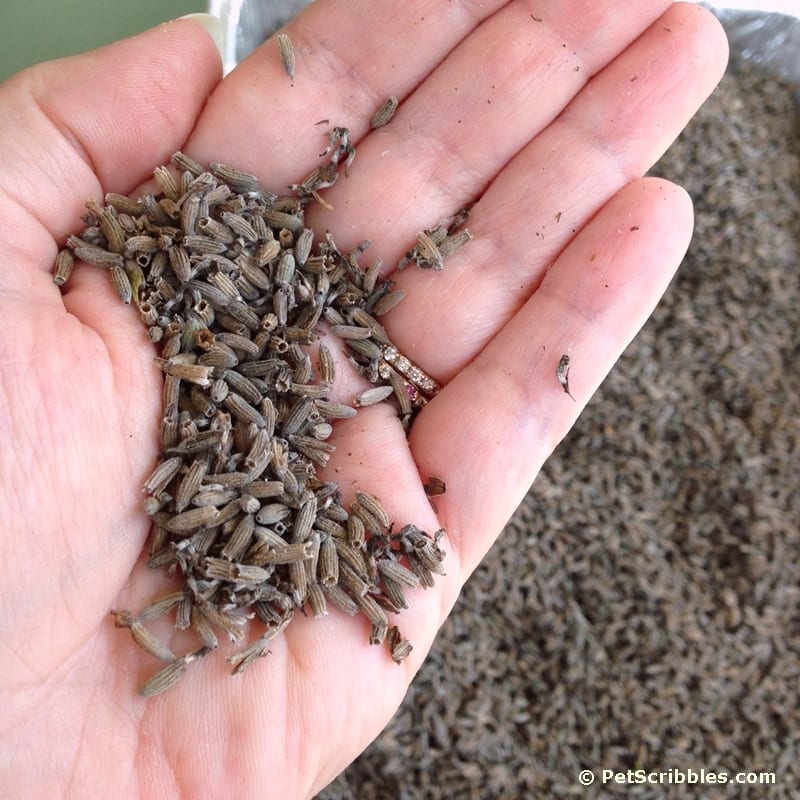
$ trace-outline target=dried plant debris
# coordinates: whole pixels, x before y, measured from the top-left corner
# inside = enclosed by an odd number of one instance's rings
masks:
[[[350,350],[352,363],[378,385],[358,395],[356,407],[393,399],[406,423],[438,386],[398,352],[371,311],[384,314],[403,297],[390,281],[380,280],[380,263],[364,270],[357,261],[369,243],[342,253],[329,233],[317,243],[303,213],[323,184],[314,178],[294,187],[297,195],[280,197],[264,188],[255,176],[220,162],[205,168],[180,151],[171,158],[175,169],[156,168],[157,192],[137,199],[108,194],[105,208],[88,202],[85,231],[69,238],[55,265],[55,283],[64,285],[76,258],[109,270],[120,299],[137,307],[150,339],[161,348],[157,362],[164,374],[160,461],[144,484],[144,508],[153,521],[148,564],[183,577],[182,588],[154,601],[138,614],[115,610],[116,620],[147,653],[168,663],[141,688],[146,697],[171,688],[192,662],[217,648],[219,633],[244,644],[250,620],[259,620],[263,633],[229,659],[235,673],[268,653],[270,641],[285,629],[297,611],[326,616],[329,602],[350,614],[363,613],[371,623],[370,642],[387,642],[393,660],[400,662],[410,651],[410,644],[389,624],[385,613],[406,609],[405,589],[433,584],[433,575],[443,573],[440,531],[431,536],[410,523],[397,529],[379,499],[361,490],[347,509],[337,484],[317,476],[335,449],[329,440],[337,420],[355,416],[356,408],[331,401],[335,369],[330,349],[320,343],[316,370],[308,352],[324,319]],[[147,630],[148,621],[174,613],[176,628],[193,630],[200,647],[179,656]],[[333,184],[339,165],[349,166],[355,154],[346,128],[334,128],[324,153],[326,185]]]
[[[295,55],[293,45],[290,37],[286,34],[279,34],[277,38],[280,57],[284,69],[289,78],[293,80],[295,67]]]
[[[439,271],[443,269],[445,258],[461,249],[473,236],[470,230],[462,227],[470,213],[471,208],[466,208],[454,215],[443,219],[433,228],[419,232],[416,245],[405,254],[398,264],[398,269],[401,270],[411,263],[423,269],[433,269]]]
[[[436,476],[430,476],[428,480],[424,485],[424,489],[427,496],[431,497],[443,495],[446,493],[446,485],[444,480]]]
[[[558,362],[556,370],[556,377],[559,383],[562,387],[564,391],[571,399],[575,399],[570,392],[569,383],[570,357],[568,354],[563,354]]]
[[[338,169],[340,160],[345,159],[344,171],[346,176],[355,155],[355,149],[350,140],[350,133],[348,129],[343,127],[334,127],[328,134],[329,141],[328,145],[320,155],[321,158],[330,155],[328,163],[316,168],[298,184],[289,185],[290,190],[296,192],[303,198],[312,198],[325,208],[332,210],[332,206],[320,196],[319,191],[334,185],[338,179],[339,173]]]
[[[392,119],[398,107],[398,99],[390,95],[378,109],[373,116],[370,123],[371,129],[376,129],[385,125]]]

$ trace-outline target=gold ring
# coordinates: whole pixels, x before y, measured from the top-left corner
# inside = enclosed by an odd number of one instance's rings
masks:
[[[420,368],[399,352],[396,346],[388,343],[383,349],[381,356],[384,363],[396,371],[404,380],[412,405],[418,408],[423,406],[438,393],[441,387],[437,382]],[[382,377],[387,378],[388,372],[384,369],[385,373]]]

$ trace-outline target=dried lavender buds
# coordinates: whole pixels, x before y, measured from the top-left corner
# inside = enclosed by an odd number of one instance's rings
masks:
[[[279,34],[277,38],[280,57],[284,70],[290,79],[294,79],[295,57],[293,45],[288,35],[284,34]]]
[[[466,208],[454,215],[443,219],[433,228],[425,230],[419,232],[417,243],[399,262],[397,266],[400,271],[412,263],[421,268],[426,269],[443,270],[444,258],[456,252],[472,239],[473,234],[469,229],[462,227],[470,213],[471,208]]]
[[[347,129],[335,127],[323,155],[330,159],[282,198],[265,189],[255,176],[219,162],[205,168],[180,151],[171,158],[175,169],[155,169],[157,192],[136,199],[109,193],[105,208],[88,202],[83,233],[70,237],[56,264],[55,281],[60,287],[68,280],[75,259],[106,268],[122,301],[136,305],[149,337],[161,350],[156,362],[164,373],[160,460],[144,484],[144,509],[152,519],[149,565],[182,575],[182,588],[154,601],[137,615],[115,610],[117,626],[126,628],[145,651],[167,663],[140,690],[147,697],[171,688],[193,661],[216,649],[220,632],[234,642],[244,642],[249,621],[259,620],[263,633],[228,659],[236,673],[267,653],[270,641],[284,630],[298,610],[325,617],[329,602],[350,614],[363,613],[371,623],[370,642],[387,642],[392,658],[399,663],[412,649],[385,615],[406,608],[405,589],[432,585],[433,575],[443,573],[439,531],[433,537],[409,524],[397,530],[379,499],[361,490],[346,509],[337,484],[317,476],[335,449],[329,441],[336,420],[355,416],[357,408],[330,401],[335,369],[331,351],[320,342],[316,368],[308,351],[324,319],[349,349],[352,363],[378,387],[358,395],[356,407],[393,398],[405,425],[439,386],[399,354],[376,319],[402,300],[404,294],[379,277],[380,262],[365,270],[357,263],[368,242],[349,253],[340,252],[330,234],[315,244],[313,231],[304,224],[304,208],[337,179],[339,165],[349,166],[355,154]],[[194,631],[199,647],[179,656],[147,630],[147,622],[174,613],[176,628]],[[450,226],[444,225],[437,247],[448,241]]]
[[[398,107],[398,99],[390,95],[376,111],[370,122],[370,128],[375,129],[385,126],[392,119]]]

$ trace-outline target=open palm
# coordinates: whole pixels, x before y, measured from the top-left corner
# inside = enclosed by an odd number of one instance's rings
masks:
[[[0,364],[0,482],[4,523],[0,539],[0,700],[0,783],[8,797],[304,797],[321,788],[374,738],[392,715],[464,582],[507,521],[545,460],[657,302],[686,248],[691,230],[691,204],[683,192],[667,182],[640,177],[672,141],[720,77],[727,56],[723,37],[713,18],[699,7],[662,1],[582,0],[464,2],[320,0],[288,27],[298,59],[293,82],[285,74],[271,40],[219,85],[219,59],[210,38],[190,20],[177,22],[84,56],[40,66],[0,86],[0,220]],[[233,679],[219,653],[194,666],[174,690],[149,701],[135,695],[144,677],[159,666],[111,624],[111,607],[139,608],[162,591],[163,576],[146,569],[140,557],[148,529],[140,487],[158,457],[159,375],[137,315],[118,302],[102,270],[78,269],[62,297],[49,274],[59,243],[75,228],[85,201],[109,191],[132,192],[179,147],[200,161],[222,160],[258,174],[268,187],[284,187],[311,171],[324,144],[320,118],[351,128],[359,153],[349,175],[325,195],[335,209],[310,212],[312,227],[332,230],[343,250],[368,237],[387,265],[395,264],[419,231],[474,200],[471,242],[439,273],[408,269],[394,277],[409,297],[384,319],[393,342],[445,387],[417,418],[407,438],[389,407],[372,406],[337,427],[331,473],[347,496],[358,486],[381,497],[396,523],[414,522],[430,531],[445,526],[446,574],[433,589],[409,592],[410,608],[397,622],[416,648],[400,668],[367,641],[367,622],[335,612],[320,621],[296,617],[266,660]],[[402,101],[390,125],[370,132],[370,116],[389,94]],[[430,474],[445,478],[447,489],[435,515],[421,485]],[[560,354],[570,354],[572,403],[554,378]],[[336,399],[351,399],[360,379],[343,374]]]

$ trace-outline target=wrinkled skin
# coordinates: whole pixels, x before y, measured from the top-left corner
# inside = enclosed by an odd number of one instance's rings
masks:
[[[0,238],[0,415],[4,439],[0,460],[3,521],[0,558],[1,784],[6,797],[53,797],[186,798],[306,797],[325,785],[378,734],[398,705],[463,584],[508,520],[543,463],[654,307],[686,250],[692,227],[691,201],[678,186],[641,176],[674,139],[720,78],[728,53],[715,19],[699,7],[660,0],[554,0],[547,2],[392,0],[320,0],[287,27],[298,56],[294,82],[283,73],[274,39],[220,83],[220,59],[207,32],[191,21],[178,21],[92,53],[27,70],[0,87],[0,206],[5,234]],[[140,557],[148,532],[140,487],[156,460],[160,393],[153,351],[134,310],[119,303],[102,269],[77,269],[62,295],[49,274],[60,242],[78,227],[86,198],[102,199],[104,191],[133,192],[179,147],[200,161],[221,160],[259,174],[268,186],[281,188],[308,174],[325,142],[322,118],[351,129],[358,153],[349,175],[324,194],[335,210],[315,209],[308,218],[320,230],[330,228],[343,248],[369,237],[376,243],[366,256],[395,264],[421,229],[477,199],[469,225],[476,237],[438,273],[408,268],[396,277],[409,296],[384,319],[393,341],[445,387],[415,421],[408,440],[389,407],[372,406],[336,429],[337,452],[329,472],[348,495],[357,485],[381,497],[398,524],[413,521],[430,531],[445,526],[446,574],[431,590],[410,592],[411,608],[397,621],[416,649],[400,668],[367,641],[367,623],[335,612],[320,622],[298,617],[260,663],[241,676],[227,677],[228,646],[193,666],[177,687],[152,701],[137,697],[136,688],[158,665],[111,623],[110,608],[139,608],[163,590],[164,576],[147,570]],[[390,125],[370,133],[368,119],[389,93],[402,100]],[[430,474],[447,480],[436,516],[421,487]],[[364,384],[342,366],[336,399],[347,400]],[[570,400],[554,376],[561,353],[571,355]]]

